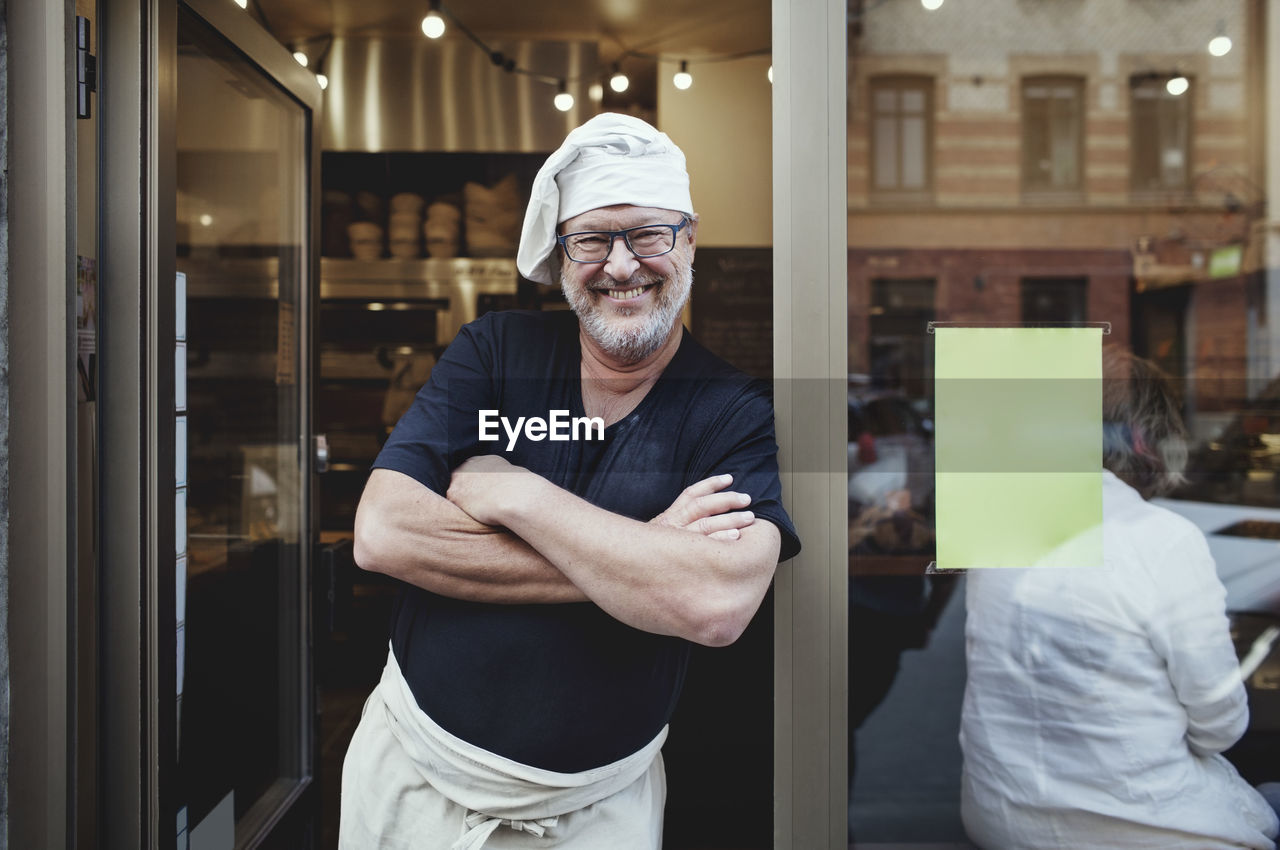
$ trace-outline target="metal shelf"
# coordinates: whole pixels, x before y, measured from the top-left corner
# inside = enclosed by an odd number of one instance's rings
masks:
[[[518,272],[513,258],[393,259],[370,261],[322,257],[320,265],[320,299],[448,299],[455,310],[460,297],[471,301],[474,310],[474,296],[481,294],[514,294],[517,288]],[[178,259],[178,269],[188,276],[188,297],[200,299],[223,298],[274,299],[278,297],[279,258],[223,258],[211,259],[186,257]]]

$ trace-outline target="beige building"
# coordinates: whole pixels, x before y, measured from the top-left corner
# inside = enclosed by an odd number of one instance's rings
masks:
[[[1261,4],[1248,0],[1165,3],[1091,0],[1066,4],[995,0],[980,9],[954,2],[930,12],[917,3],[853,3],[849,57],[848,158],[850,370],[893,384],[925,378],[925,321],[1106,321],[1112,324],[1112,340],[1158,360],[1173,374],[1195,379],[1194,407],[1217,408],[1245,397],[1249,346],[1258,346],[1259,301],[1248,293],[1258,267],[1263,193]],[[1206,47],[1219,34],[1233,39],[1229,53],[1215,57]],[[1270,374],[1255,358],[1253,374]]]

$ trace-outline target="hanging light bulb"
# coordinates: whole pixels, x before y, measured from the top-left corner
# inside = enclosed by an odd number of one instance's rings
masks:
[[[926,10],[931,11],[937,10],[939,8],[943,5],[944,0],[921,0],[921,4]]]
[[[294,59],[303,67],[307,67],[309,61],[307,55],[300,50],[297,50],[292,53]]]
[[[328,80],[327,76],[323,73],[316,73],[316,79],[319,86],[322,90],[326,90],[328,86]]]
[[[594,102],[600,102],[603,98],[603,84],[596,82],[589,85],[588,90],[588,98]]]
[[[1189,87],[1189,80],[1184,76],[1178,75],[1169,79],[1166,84],[1166,89],[1170,95],[1179,96],[1185,93]]]
[[[1210,54],[1216,57],[1220,57],[1226,55],[1232,49],[1233,43],[1229,36],[1226,33],[1225,24],[1223,20],[1219,20],[1218,22],[1215,36],[1211,39],[1208,45],[1208,50]]]
[[[424,35],[431,39],[438,39],[445,33],[445,22],[438,10],[438,4],[437,0],[432,0],[429,12],[423,19],[421,25]]]
[[[558,92],[553,101],[555,108],[565,113],[574,107],[574,98],[572,94],[568,93],[565,81],[561,80],[559,84]]]
[[[682,60],[680,64],[680,69],[673,77],[673,83],[677,89],[686,90],[692,85],[693,79],[687,68],[687,60]]]
[[[617,93],[622,93],[628,90],[629,84],[629,79],[627,75],[621,72],[619,63],[614,63],[613,68],[613,73],[609,81],[609,85],[612,90]]]

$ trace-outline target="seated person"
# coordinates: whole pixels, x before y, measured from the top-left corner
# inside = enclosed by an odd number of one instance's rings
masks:
[[[1103,567],[980,569],[967,573],[967,682],[962,719],[962,818],[971,839],[985,848],[1197,848],[1273,848],[1278,826],[1270,783],[1259,794],[1221,754],[1239,739],[1249,723],[1246,696],[1229,633],[1224,590],[1203,534],[1187,519],[1145,501],[1177,485],[1186,457],[1185,433],[1171,389],[1155,365],[1110,346],[1104,352]]]

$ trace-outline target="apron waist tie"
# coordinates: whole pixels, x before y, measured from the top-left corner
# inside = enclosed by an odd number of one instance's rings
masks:
[[[465,824],[466,832],[451,846],[451,850],[478,850],[496,830],[500,826],[505,825],[517,832],[526,832],[538,837],[543,837],[547,829],[555,827],[559,817],[551,817],[534,820],[505,819],[478,812],[470,812],[466,815]]]

